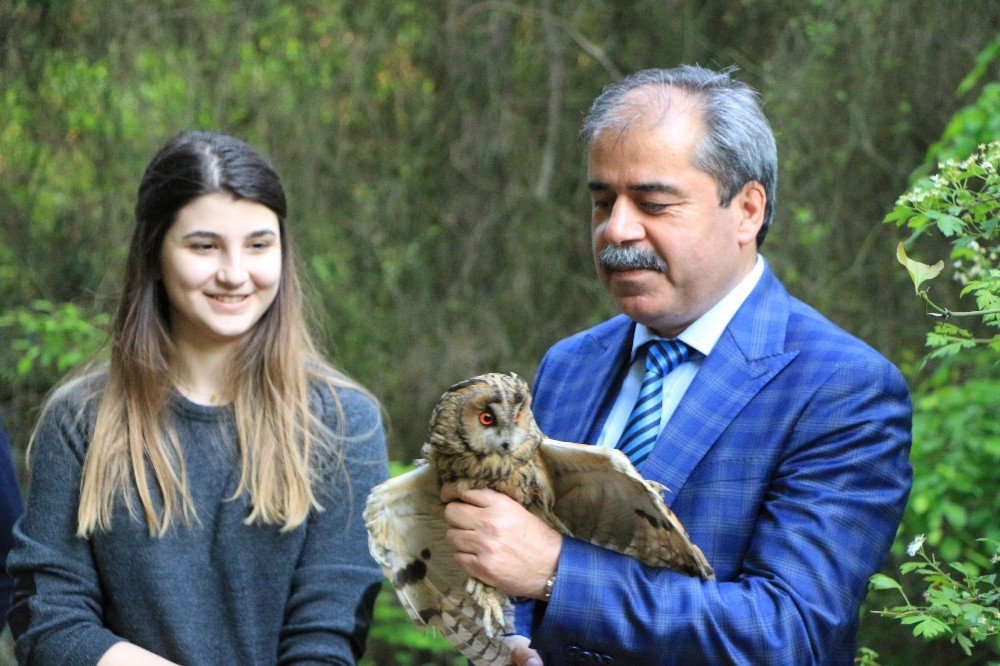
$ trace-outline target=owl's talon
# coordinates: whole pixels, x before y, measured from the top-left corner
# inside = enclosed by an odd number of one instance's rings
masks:
[[[507,614],[505,610],[509,603],[506,596],[498,590],[474,578],[466,580],[466,591],[469,595],[483,610],[482,625],[485,632],[490,638],[500,635],[507,629]]]

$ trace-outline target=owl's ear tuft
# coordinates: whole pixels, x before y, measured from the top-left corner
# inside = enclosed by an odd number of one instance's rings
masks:
[[[461,381],[449,387],[445,392],[445,394],[462,390],[471,386],[485,381],[482,376],[476,376]]]

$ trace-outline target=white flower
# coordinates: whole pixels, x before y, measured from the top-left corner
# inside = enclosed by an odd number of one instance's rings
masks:
[[[925,541],[925,534],[918,534],[913,540],[907,547],[907,554],[911,557],[915,556],[919,549],[921,548]]]

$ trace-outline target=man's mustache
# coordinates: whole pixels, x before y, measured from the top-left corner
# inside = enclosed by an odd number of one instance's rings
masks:
[[[631,245],[624,246],[612,245],[606,245],[598,255],[598,260],[601,267],[606,271],[621,270],[632,270],[637,269],[652,270],[663,273],[667,270],[665,263],[655,252],[647,248]]]

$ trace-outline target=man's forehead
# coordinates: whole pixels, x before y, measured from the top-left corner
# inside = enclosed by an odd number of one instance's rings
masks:
[[[662,91],[647,91],[640,89],[630,93],[634,100],[629,100],[635,113],[622,116],[620,121],[603,129],[593,139],[588,150],[588,179],[603,180],[595,171],[604,172],[608,167],[616,171],[626,167],[629,181],[645,182],[662,171],[663,167],[674,168],[683,163],[693,164],[695,154],[703,136],[704,129],[699,108],[691,95],[683,91],[666,90],[668,97],[664,99]],[[667,86],[655,86],[662,89]]]
[[[651,84],[632,89],[608,110],[607,121],[594,138],[594,142],[601,137],[614,137],[619,140],[632,131],[647,131],[678,122],[688,126],[692,122],[701,127],[702,102],[699,95],[673,86],[661,84]]]

